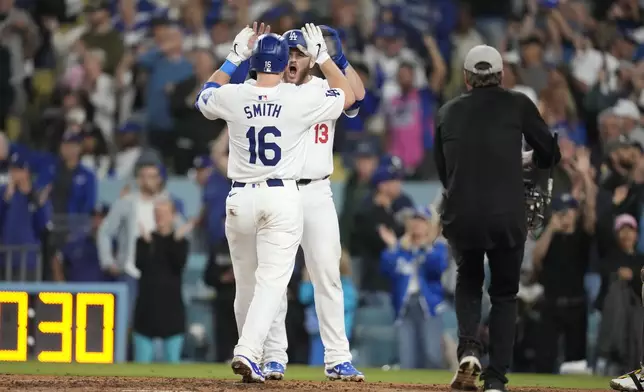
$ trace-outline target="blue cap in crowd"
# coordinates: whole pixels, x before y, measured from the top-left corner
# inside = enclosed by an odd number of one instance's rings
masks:
[[[83,141],[84,137],[84,132],[68,131],[63,134],[62,138],[62,142],[65,143],[80,143]]]
[[[395,156],[385,156],[381,161],[379,166],[373,175],[372,180],[372,184],[376,186],[383,182],[394,180],[402,180],[404,177],[404,171],[401,163],[399,158]]]
[[[539,3],[541,6],[549,9],[553,9],[558,7],[559,5],[559,0],[540,0]]]
[[[193,161],[193,165],[195,169],[202,169],[211,167],[213,163],[212,160],[209,155],[205,154],[203,155],[197,156]]]
[[[424,219],[428,220],[432,218],[432,213],[430,208],[426,206],[419,206],[414,210],[413,217],[418,218]]]
[[[120,133],[137,133],[142,131],[143,129],[142,125],[138,123],[130,121],[128,121],[120,126],[118,129],[119,134]]]
[[[358,157],[369,157],[378,155],[378,148],[376,144],[368,140],[365,140],[358,143],[355,150],[355,155]]]
[[[402,38],[403,34],[402,30],[396,26],[392,24],[383,24],[378,27],[374,35],[378,38],[385,38],[389,39]]]
[[[9,164],[10,167],[20,168],[24,169],[28,169],[29,168],[29,164],[28,160],[26,156],[18,152],[14,152],[10,157]]]
[[[553,199],[551,203],[551,207],[554,212],[558,212],[570,209],[576,209],[579,205],[578,201],[568,193],[564,193]]]

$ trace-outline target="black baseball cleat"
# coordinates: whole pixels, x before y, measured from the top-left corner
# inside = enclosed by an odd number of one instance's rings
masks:
[[[463,357],[460,361],[458,369],[453,378],[451,384],[451,389],[455,391],[478,391],[478,380],[481,373],[481,365],[478,358],[472,355]]]

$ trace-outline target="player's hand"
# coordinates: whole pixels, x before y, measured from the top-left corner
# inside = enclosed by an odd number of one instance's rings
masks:
[[[321,64],[330,59],[327,46],[322,32],[320,28],[311,23],[307,23],[301,30],[307,45],[306,49],[300,46],[302,45],[298,45],[298,49],[313,58],[317,64]]]
[[[394,247],[396,244],[398,240],[396,235],[394,231],[384,225],[380,225],[378,228],[379,234],[383,242],[389,247]]]
[[[346,69],[350,65],[344,54],[343,51],[342,43],[340,39],[339,34],[336,30],[323,24],[320,28],[322,32],[326,42],[329,54],[336,65],[342,70]]]
[[[255,31],[247,25],[238,33],[234,40],[229,54],[226,59],[235,64],[238,65],[249,58],[252,52],[252,46],[250,46],[251,40],[255,36]]]
[[[618,278],[621,280],[627,281],[631,281],[633,278],[633,272],[631,268],[625,267],[620,267],[617,271]]]
[[[561,231],[563,227],[562,217],[562,213],[555,213],[551,215],[550,222],[549,221],[548,227],[553,233],[557,233]]]

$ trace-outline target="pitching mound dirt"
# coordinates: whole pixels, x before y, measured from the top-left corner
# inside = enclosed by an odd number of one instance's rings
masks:
[[[336,391],[349,392],[358,391],[381,392],[392,392],[396,391],[405,392],[448,392],[450,387],[443,385],[398,384],[376,382],[358,383],[335,382],[291,381],[269,382],[265,384],[243,384],[237,381],[227,380],[202,379],[152,378],[114,377],[45,376],[10,375],[0,375],[0,391],[18,391],[95,392],[187,392],[197,391],[220,392],[254,390],[303,392],[312,391]],[[601,390],[594,390],[539,388],[524,388],[514,387],[509,390],[515,392],[582,392],[591,391],[596,392]]]

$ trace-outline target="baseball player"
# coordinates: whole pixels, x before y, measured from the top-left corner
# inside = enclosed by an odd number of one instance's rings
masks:
[[[314,123],[307,135],[307,153],[302,176],[298,183],[304,208],[304,231],[301,245],[303,249],[305,260],[314,288],[315,306],[319,321],[321,337],[325,348],[325,374],[328,379],[335,380],[364,381],[364,375],[353,367],[344,321],[344,302],[339,270],[341,250],[338,219],[332,196],[329,177],[333,171],[333,145],[336,120]],[[301,30],[289,30],[282,36],[288,43],[290,50],[289,62],[284,75],[285,82],[301,86],[314,86],[322,90],[330,88],[326,80],[311,75],[310,71],[315,62],[307,51],[304,35]],[[272,326],[264,346],[264,359],[263,374],[268,379],[281,380],[284,376],[287,360],[287,338],[285,324],[287,308],[287,299],[285,294],[279,314]],[[360,103],[366,92],[359,76],[344,56],[338,33],[330,27],[321,26],[332,59],[345,74],[356,97],[356,103],[345,112],[346,116],[355,117],[358,113]]]
[[[300,178],[306,152],[306,137],[312,124],[335,120],[354,103],[355,97],[346,78],[331,59],[320,28],[308,23],[303,29],[307,49],[329,81],[330,89],[322,89],[316,86],[299,86],[281,83],[283,73],[288,63],[288,45],[285,39],[275,34],[263,34],[267,29],[255,23],[254,28],[245,27],[236,37],[226,61],[204,85],[197,97],[196,106],[206,118],[213,120],[219,118],[227,121],[229,136],[229,150],[228,176],[233,182],[226,203],[226,231],[236,283],[235,314],[240,338],[234,350],[234,357],[231,365],[235,374],[241,375],[244,382],[264,382],[264,377],[258,365],[263,355],[263,345],[273,321],[276,317],[293,271],[296,253],[301,240],[303,227],[302,204],[296,180]],[[230,77],[240,63],[249,58],[251,69],[257,73],[257,85],[244,84],[230,85]]]

